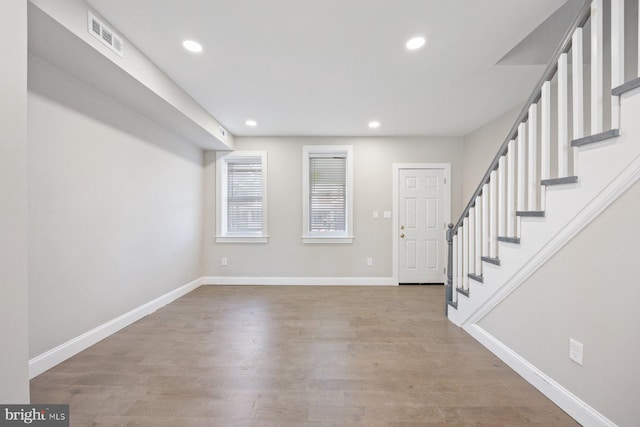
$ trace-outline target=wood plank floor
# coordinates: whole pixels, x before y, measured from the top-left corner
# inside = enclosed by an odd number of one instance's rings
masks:
[[[325,287],[291,286],[237,287],[212,286],[200,288],[117,333],[30,381],[32,403],[70,403],[71,426],[285,426],[408,426],[457,425],[515,426],[520,425],[566,426],[578,424],[463,331],[447,321],[443,314],[444,287],[440,286],[384,287]]]

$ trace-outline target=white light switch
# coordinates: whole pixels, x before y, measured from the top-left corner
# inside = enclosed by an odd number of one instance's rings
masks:
[[[378,219],[379,217],[379,212],[377,211],[373,211],[372,217],[374,218],[372,219]]]
[[[385,211],[383,212],[383,216],[386,220],[387,219],[391,218],[391,211]]]

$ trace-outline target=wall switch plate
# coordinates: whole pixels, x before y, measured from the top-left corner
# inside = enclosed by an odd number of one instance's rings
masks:
[[[373,258],[369,258],[371,257],[367,258],[366,263],[367,261],[367,266],[372,266],[373,264]]]
[[[378,219],[379,215],[379,212],[377,211],[373,211],[372,217],[374,218],[372,219]]]
[[[583,364],[583,344],[575,340],[570,338],[569,343],[569,358],[576,363],[582,366]]]
[[[228,264],[228,259],[226,257],[222,257],[221,260],[221,265],[223,266],[227,266]]]
[[[383,216],[386,220],[387,219],[391,218],[391,211],[385,211],[383,212]]]

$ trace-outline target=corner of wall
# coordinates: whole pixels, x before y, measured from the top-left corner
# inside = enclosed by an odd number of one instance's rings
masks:
[[[28,261],[27,204],[27,0],[19,1],[0,2],[0,25],[3,29],[3,41],[0,45],[0,55],[2,59],[3,77],[0,81],[0,173],[0,197],[3,205],[0,209],[0,284],[0,335],[2,339],[2,350],[0,356],[0,402],[22,404],[29,402],[29,387],[27,367],[28,353],[28,281],[27,265]]]

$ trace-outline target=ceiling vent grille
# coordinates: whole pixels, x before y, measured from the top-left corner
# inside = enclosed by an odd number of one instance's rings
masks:
[[[124,46],[123,41],[120,37],[116,35],[114,31],[97,18],[90,12],[88,12],[88,29],[91,34],[116,53],[121,57],[123,57],[124,51]]]

